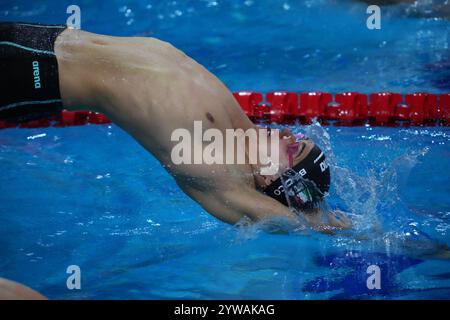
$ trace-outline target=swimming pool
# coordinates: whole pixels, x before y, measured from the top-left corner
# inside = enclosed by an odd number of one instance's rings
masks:
[[[51,298],[136,299],[190,298],[229,299],[337,299],[341,298],[448,299],[450,292],[449,261],[436,258],[438,243],[449,244],[450,194],[449,151],[450,131],[448,127],[397,128],[294,126],[293,131],[305,131],[327,149],[333,165],[334,184],[329,197],[330,205],[350,212],[357,224],[354,237],[333,237],[312,233],[305,235],[276,235],[263,232],[257,226],[236,228],[217,221],[181,192],[173,180],[160,166],[158,162],[116,125],[37,129],[9,129],[0,131],[0,276],[25,283]],[[353,90],[367,93],[385,90],[403,92],[422,91],[444,93],[450,90],[449,52],[450,20],[424,19],[405,14],[401,7],[388,8],[381,32],[365,29],[365,6],[350,1],[201,1],[165,2],[137,1],[79,2],[82,12],[82,27],[89,31],[119,35],[155,36],[172,42],[215,73],[233,90],[322,90],[332,92]],[[14,4],[0,3],[0,19],[60,23],[66,20],[65,8],[71,3],[63,1],[19,1]],[[69,291],[66,287],[66,267],[73,264],[80,265],[82,272],[82,290]],[[367,266],[376,264],[382,271],[381,290],[367,290]],[[370,240],[356,240],[366,236]]]

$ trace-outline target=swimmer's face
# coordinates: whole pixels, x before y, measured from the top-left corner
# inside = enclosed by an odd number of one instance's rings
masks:
[[[297,140],[294,134],[289,129],[285,128],[280,133],[279,140],[279,167],[278,174],[271,176],[266,176],[256,175],[255,180],[258,186],[263,188],[268,185],[274,181],[279,177],[281,173],[285,172],[287,169],[296,165],[304,159],[314,147],[314,143],[310,139]]]
[[[288,129],[286,128],[281,131],[280,136],[280,167],[283,172],[288,169],[296,165],[304,159],[314,147],[314,143],[310,140],[305,138],[305,139],[298,140],[293,133]]]

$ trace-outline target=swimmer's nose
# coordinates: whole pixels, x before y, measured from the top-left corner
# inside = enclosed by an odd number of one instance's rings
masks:
[[[294,136],[296,140],[304,140],[308,139],[304,134],[298,133],[300,134],[295,134]]]

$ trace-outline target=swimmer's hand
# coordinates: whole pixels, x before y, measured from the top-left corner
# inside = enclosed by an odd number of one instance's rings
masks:
[[[327,234],[335,234],[339,231],[352,229],[352,225],[351,221],[344,212],[339,210],[333,211],[322,211],[318,209],[313,209],[304,213],[303,215],[306,220],[310,225],[311,228],[319,232]]]
[[[337,211],[331,211],[327,213],[328,217],[328,220],[331,226],[340,230],[347,230],[352,229],[352,222],[344,212],[340,210],[335,210]]]

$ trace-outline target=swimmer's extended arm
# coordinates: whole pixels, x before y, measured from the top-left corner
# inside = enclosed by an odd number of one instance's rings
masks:
[[[208,201],[209,206],[204,206],[211,214],[224,221],[233,224],[237,223],[243,217],[247,217],[255,222],[269,222],[272,227],[275,226],[282,230],[294,230],[296,227],[303,226],[306,221],[311,228],[319,232],[329,234],[333,234],[338,230],[345,230],[351,228],[351,221],[341,212],[322,212],[318,210],[312,211],[305,214],[300,218],[287,207],[281,204],[277,201],[261,193],[254,189],[250,189],[224,192],[214,197],[214,205],[211,207],[211,201]]]
[[[223,191],[223,190],[211,193],[197,192],[190,192],[199,202],[210,214],[223,221],[231,224],[235,224],[245,217],[255,222],[266,220],[277,219],[284,220],[294,225],[299,223],[297,216],[286,207],[278,202],[262,194],[254,189],[248,188],[243,189]]]
[[[238,210],[241,214],[246,216],[253,221],[261,221],[266,220],[281,219],[295,225],[299,223],[298,217],[287,207],[275,200],[253,189],[244,192],[240,191],[234,192],[231,202],[230,202],[236,210]]]
[[[303,219],[300,218],[287,207],[275,200],[251,188],[244,189],[218,192],[214,195],[208,194],[208,196],[204,195],[203,202],[200,195],[197,196],[201,204],[206,210],[217,218],[223,221],[231,224],[235,224],[240,221],[243,217],[247,217],[255,222],[270,222],[271,227],[275,226],[282,230],[292,230],[299,226],[303,226],[306,221],[313,230],[328,234],[334,234],[336,230],[351,229],[351,224],[348,218],[340,212],[330,212],[326,214],[317,210],[303,215]]]
[[[317,231],[328,234],[334,234],[338,230],[348,230],[352,228],[352,224],[351,221],[345,213],[339,210],[333,211],[324,211],[317,209],[312,209],[304,214],[305,219],[307,220],[311,227]]]

